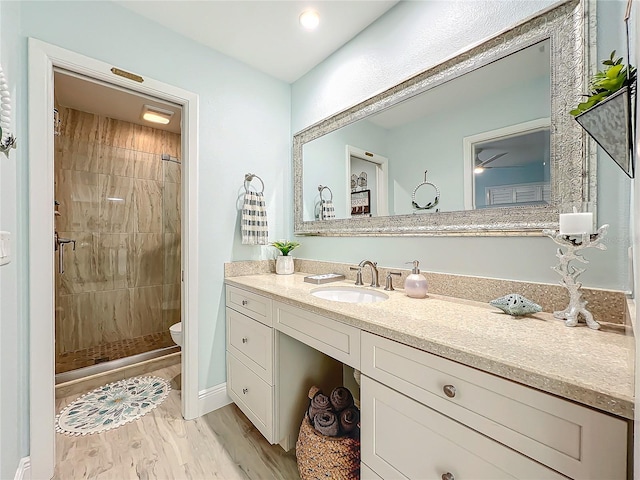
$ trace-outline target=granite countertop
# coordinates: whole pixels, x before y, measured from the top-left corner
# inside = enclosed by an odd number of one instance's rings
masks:
[[[353,286],[353,282],[343,281],[320,285],[303,282],[304,273],[282,275],[266,274],[226,277],[225,283],[252,291],[291,305],[301,307],[349,325],[549,393],[629,419],[633,419],[634,387],[634,337],[616,332],[591,330],[582,324],[574,328],[565,327],[563,322],[544,312],[524,317],[512,317],[487,304],[430,294],[424,299],[415,299],[406,296],[402,290],[387,292],[389,299],[382,302],[366,304],[349,304],[320,299],[310,294],[312,289],[329,286]]]

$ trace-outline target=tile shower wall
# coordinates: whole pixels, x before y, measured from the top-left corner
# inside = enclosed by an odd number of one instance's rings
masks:
[[[76,240],[76,250],[65,247],[64,274],[56,273],[56,356],[105,344],[168,331],[170,325],[180,320],[180,207],[181,165],[161,160],[162,152],[180,158],[180,135],[67,108],[60,108],[61,132],[55,139],[55,193],[61,215],[56,217],[56,228],[60,236]]]

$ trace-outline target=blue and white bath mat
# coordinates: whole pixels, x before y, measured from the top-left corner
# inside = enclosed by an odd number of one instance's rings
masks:
[[[95,389],[77,399],[62,410],[56,417],[56,431],[68,435],[75,436],[99,433],[115,428],[137,419],[148,413],[162,403],[170,391],[170,386],[167,381],[158,377],[148,376],[146,377],[136,377],[111,383]]]

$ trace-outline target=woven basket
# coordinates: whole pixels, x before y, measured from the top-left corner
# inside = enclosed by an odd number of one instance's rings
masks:
[[[300,430],[296,446],[296,454],[299,472],[302,480],[324,480],[328,479],[349,480],[356,480],[360,478],[360,442],[358,438],[348,437],[328,437],[316,431],[305,414]]]

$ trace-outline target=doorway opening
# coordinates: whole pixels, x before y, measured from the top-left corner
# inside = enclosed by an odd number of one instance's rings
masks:
[[[389,216],[388,190],[388,159],[381,155],[349,145],[346,145],[346,151],[347,199],[346,218],[354,216]]]
[[[181,256],[181,124],[182,110],[180,106],[54,67],[54,109],[55,287],[55,362],[56,384],[62,383],[180,351],[170,333],[170,326],[180,324]],[[146,120],[145,113],[150,109],[163,115]]]
[[[113,88],[135,93],[181,108],[182,124],[179,154],[172,159],[182,162],[179,201],[172,204],[180,209],[180,312],[182,322],[181,389],[182,416],[187,420],[199,417],[198,364],[198,237],[197,233],[198,207],[198,94],[120,69],[112,65],[29,37],[28,48],[28,92],[29,172],[28,179],[29,201],[29,340],[30,438],[31,478],[52,478],[55,465],[55,320],[57,269],[54,247],[56,223],[54,219],[55,197],[55,154],[57,120],[61,120],[60,129],[65,128],[59,112],[55,115],[54,69],[104,83]],[[66,242],[64,255],[72,258],[73,242]],[[73,270],[76,266],[63,259],[63,267]],[[78,176],[87,176],[87,171],[79,170]],[[91,194],[81,188],[77,195]],[[147,262],[146,257],[142,256],[136,262]],[[80,292],[91,298],[91,292]],[[87,216],[79,215],[80,223]],[[139,283],[130,288],[144,287]],[[114,193],[113,198],[125,198]],[[119,261],[127,256],[117,255]],[[139,151],[126,145],[129,150]],[[60,235],[67,240],[74,239]]]

